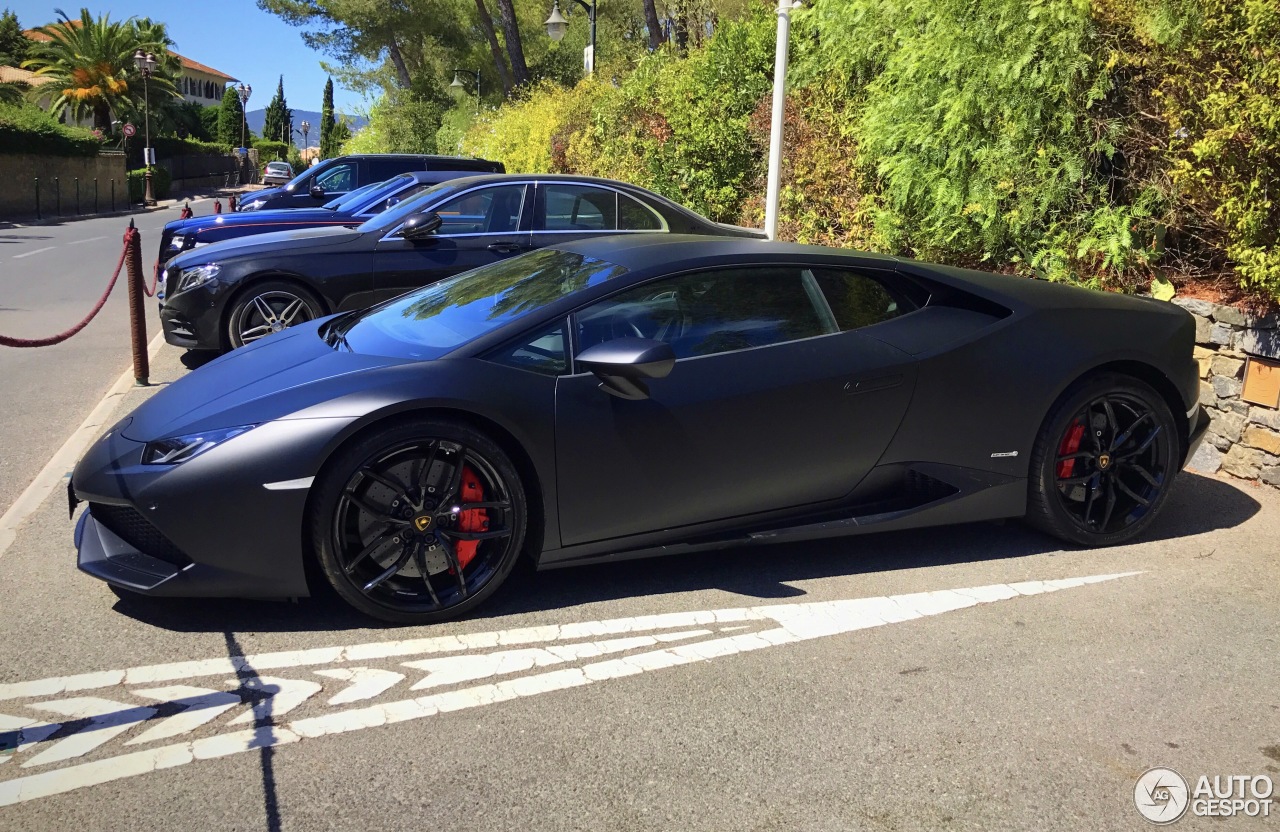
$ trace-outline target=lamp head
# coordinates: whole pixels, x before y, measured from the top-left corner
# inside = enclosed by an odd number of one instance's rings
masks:
[[[568,21],[561,13],[558,6],[558,0],[553,3],[553,8],[545,24],[548,35],[553,41],[557,42],[561,41],[567,31],[568,25]]]

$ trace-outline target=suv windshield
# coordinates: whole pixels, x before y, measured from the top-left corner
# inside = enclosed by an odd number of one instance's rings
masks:
[[[585,288],[626,273],[626,268],[607,261],[552,249],[542,249],[476,269],[414,291],[345,318],[326,331],[325,338],[332,346],[340,343],[355,352],[428,359],[440,357],[451,350]]]
[[[356,189],[325,204],[325,208],[348,211],[355,213],[384,200],[413,182],[413,176],[409,174],[402,174],[382,182],[373,183]]]

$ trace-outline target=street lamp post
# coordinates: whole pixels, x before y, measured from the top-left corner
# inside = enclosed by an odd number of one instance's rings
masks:
[[[311,124],[304,119],[300,124],[304,139],[304,151],[309,151],[309,144],[308,135]]]
[[[238,85],[235,88],[242,105],[242,138],[241,147],[246,148],[247,113],[246,109],[252,90],[251,85],[242,82]]]
[[[587,11],[589,20],[589,42],[584,54],[584,68],[587,75],[592,75],[594,71],[594,57],[596,42],[596,0],[573,0]],[[568,27],[568,21],[559,10],[558,0],[553,0],[553,8],[545,24],[547,33],[553,41],[558,42],[564,37]]]
[[[776,239],[779,204],[786,83],[790,18],[791,11],[802,4],[796,0],[777,0],[777,29],[775,55],[775,69],[772,105],[770,143],[767,180],[765,230],[768,240]]]
[[[156,57],[150,52],[145,53],[139,48],[133,57],[136,67],[142,75],[144,83],[144,158],[145,167],[144,178],[144,205],[150,206],[155,204],[152,188],[152,152],[149,139],[149,80],[157,65]]]
[[[465,69],[455,68],[453,80],[449,86],[452,88],[460,90],[465,89],[465,86],[458,77],[459,73],[465,73],[474,76],[475,80],[476,106],[477,113],[479,113],[481,104],[481,76],[479,72]]]

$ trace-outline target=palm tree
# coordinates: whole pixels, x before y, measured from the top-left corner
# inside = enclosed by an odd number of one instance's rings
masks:
[[[51,83],[32,89],[28,97],[51,95],[50,112],[56,116],[68,111],[75,119],[91,114],[95,128],[109,133],[113,114],[131,110],[142,94],[142,83],[132,59],[137,49],[168,56],[165,41],[141,40],[156,37],[155,25],[140,30],[131,19],[121,22],[112,22],[108,13],[94,20],[87,9],[82,9],[80,19],[73,19],[60,9],[55,9],[60,20],[35,30],[49,39],[32,43],[29,57],[22,66],[35,70],[35,76],[50,79]],[[173,82],[161,71],[151,77],[151,96],[177,95]]]

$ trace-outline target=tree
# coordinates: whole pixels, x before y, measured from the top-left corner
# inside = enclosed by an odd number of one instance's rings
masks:
[[[239,147],[241,139],[241,103],[235,89],[229,86],[225,90],[221,105],[218,109],[217,130],[217,141]]]
[[[25,35],[16,15],[13,11],[6,9],[0,17],[0,65],[20,66],[23,61],[27,59],[30,41]]]
[[[344,146],[352,137],[352,133],[349,125],[345,117],[337,120],[331,130],[329,138],[331,149],[331,153],[326,157],[338,156],[343,152]]]
[[[198,113],[202,128],[203,140],[210,141],[221,141],[219,133],[219,126],[221,107],[217,105],[211,106],[200,106]]]
[[[334,90],[332,78],[328,78],[323,91],[322,106],[320,124],[320,138],[319,149],[322,158],[330,158],[337,155],[333,137],[335,125],[335,119],[333,99]]]
[[[292,111],[288,108],[283,88],[283,78],[281,74],[275,95],[268,105],[264,114],[263,137],[268,140],[289,143],[292,135]]]
[[[526,63],[518,24],[512,0],[497,0],[499,14],[515,84],[518,86],[527,84],[530,79],[528,67]]]
[[[113,115],[134,110],[143,92],[142,79],[133,62],[134,52],[139,49],[163,56],[168,55],[166,37],[153,26],[140,30],[131,19],[122,23],[111,21],[108,14],[95,19],[83,8],[80,18],[75,21],[59,10],[59,21],[36,30],[50,39],[31,43],[23,66],[35,70],[36,76],[49,79],[52,84],[39,86],[28,93],[28,97],[52,94],[50,113],[56,116],[68,111],[76,119],[91,114],[95,128],[109,133]],[[155,100],[178,96],[162,56],[159,71],[149,81],[150,96]]]

